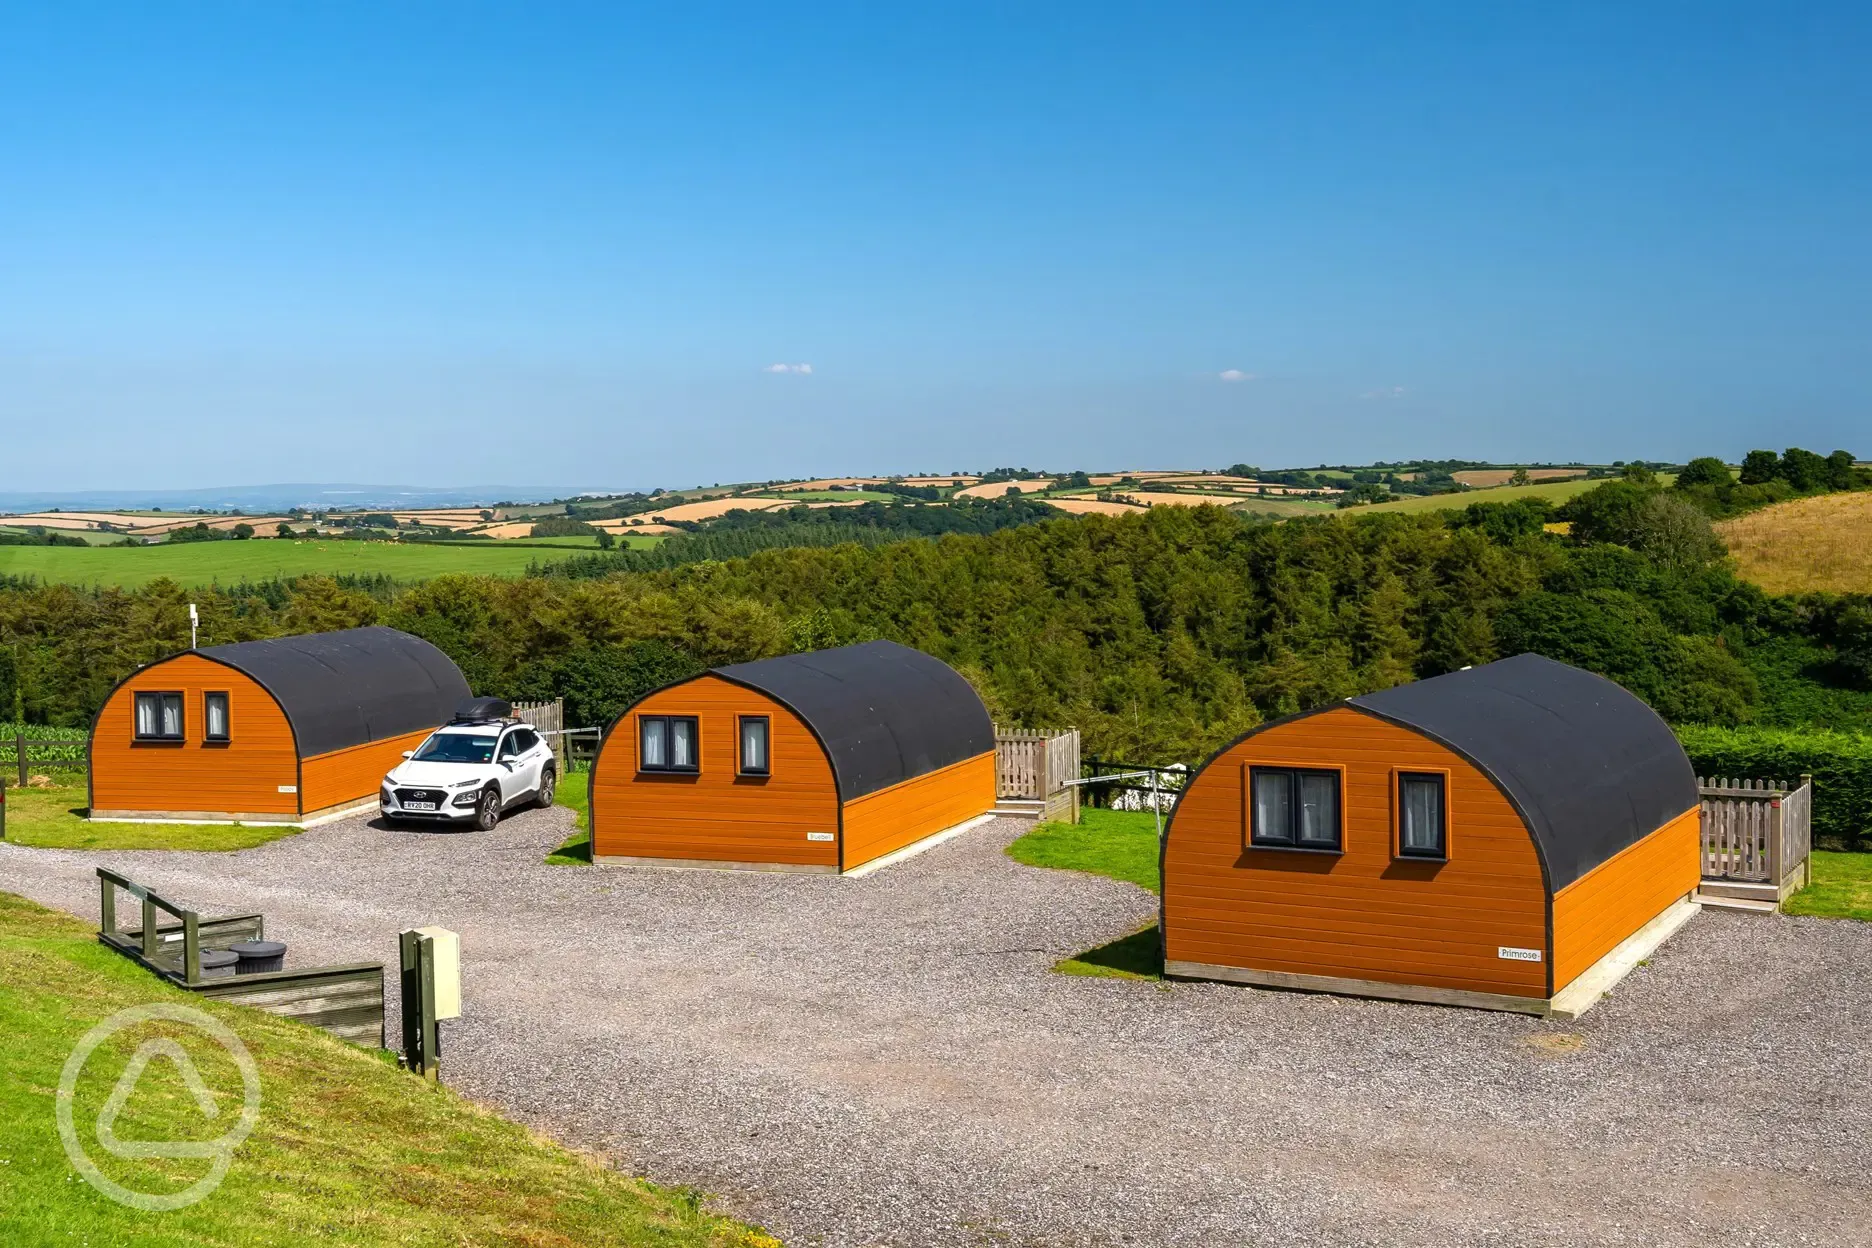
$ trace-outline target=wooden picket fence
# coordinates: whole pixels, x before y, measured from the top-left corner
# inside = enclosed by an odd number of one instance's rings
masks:
[[[1793,787],[1775,779],[1699,778],[1704,879],[1768,883],[1781,886],[1799,871],[1804,876],[1811,855],[1812,778],[1804,774]]]

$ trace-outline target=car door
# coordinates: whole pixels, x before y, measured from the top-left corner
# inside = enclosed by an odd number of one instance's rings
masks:
[[[499,781],[504,803],[512,803],[531,791],[537,782],[537,778],[529,785],[526,774],[527,770],[524,758],[524,740],[521,732],[517,730],[503,735],[495,758],[500,771]]]

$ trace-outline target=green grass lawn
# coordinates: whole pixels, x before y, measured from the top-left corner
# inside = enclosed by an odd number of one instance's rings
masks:
[[[1783,910],[1789,914],[1872,921],[1872,854],[1816,851],[1812,853],[1812,884],[1788,899]]]
[[[1029,866],[1081,871],[1135,884],[1153,893],[1160,893],[1159,845],[1154,816],[1147,812],[1127,812],[1085,808],[1079,824],[1045,823],[1013,842],[1006,851],[1010,857]],[[1058,962],[1053,969],[1068,975],[1141,979],[1161,979],[1162,955],[1158,930],[1155,925]]]
[[[156,1248],[323,1243],[354,1245],[624,1245],[660,1248],[780,1248],[773,1237],[703,1211],[696,1194],[659,1188],[616,1172],[398,1069],[384,1054],[357,1048],[311,1028],[249,1009],[195,999],[98,944],[86,924],[0,892],[0,1034],[0,1243],[146,1245]],[[83,1181],[68,1160],[57,1133],[54,1098],[67,1057],[88,1030],[120,1009],[158,1001],[200,1009],[231,1028],[256,1061],[261,1090],[258,1118],[216,1191],[187,1209],[150,1213],[119,1206]],[[215,1097],[217,1114],[209,1119],[169,1059],[151,1060],[121,1109],[115,1132],[123,1141],[204,1142],[221,1137],[240,1110],[241,1077],[221,1046],[186,1025],[159,1021],[122,1030],[91,1054],[77,1082],[73,1104],[78,1139],[106,1177],[134,1190],[157,1195],[185,1190],[210,1167],[204,1158],[119,1159],[102,1150],[92,1128],[133,1052],[160,1036],[182,1047]]]
[[[136,588],[165,576],[186,586],[265,580],[311,574],[383,574],[402,581],[420,581],[453,572],[519,576],[533,563],[545,563],[556,557],[552,551],[508,545],[499,541],[407,544],[367,541],[254,539],[154,545],[134,548],[97,548],[0,546],[0,574],[35,577],[45,582]]]
[[[188,850],[221,851],[244,849],[295,834],[299,829],[277,825],[205,825],[197,824],[88,822],[82,814],[89,797],[81,775],[53,772],[52,777],[62,783],[52,788],[20,788],[9,784],[6,793],[6,838],[10,843],[37,848],[96,850]]]
[[[574,810],[577,821],[574,833],[544,861],[551,865],[589,865],[591,861],[589,818],[589,772],[569,772],[560,777],[555,794],[555,804]]]

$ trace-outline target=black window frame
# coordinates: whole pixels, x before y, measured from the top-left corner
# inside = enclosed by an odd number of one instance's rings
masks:
[[[231,742],[231,695],[229,691],[210,690],[203,693],[203,739],[205,743],[216,744],[226,744]],[[225,730],[218,735],[213,732],[214,717],[210,706],[214,699],[220,699],[222,720]]]
[[[179,690],[137,690],[133,696],[133,739],[140,742],[172,744],[186,741],[186,694]],[[173,734],[162,733],[146,734],[140,730],[140,706],[145,698],[166,699],[175,699],[178,707],[178,731]],[[156,722],[160,730],[162,704],[159,700]]]
[[[1447,861],[1449,857],[1449,817],[1448,800],[1449,778],[1447,773],[1438,771],[1412,771],[1400,769],[1394,775],[1394,798],[1396,813],[1394,840],[1394,853],[1397,858],[1415,861]],[[1404,786],[1407,781],[1418,782],[1434,782],[1437,789],[1437,845],[1434,851],[1406,847],[1404,839],[1404,823],[1405,819]]]
[[[699,717],[687,715],[644,714],[638,716],[638,770],[646,772],[680,774],[697,774],[700,770],[700,732]],[[686,766],[667,762],[656,764],[646,763],[642,746],[646,724],[661,723],[666,760],[673,755],[673,739],[669,725],[677,721],[686,721],[690,724],[694,761]]]
[[[532,751],[539,743],[541,739],[535,730],[524,728],[515,728],[509,737],[517,743],[517,755],[523,755]]]
[[[1245,802],[1249,845],[1253,848],[1315,853],[1343,854],[1345,837],[1344,796],[1344,774],[1336,768],[1250,764]],[[1298,782],[1302,776],[1322,776],[1331,778],[1333,786],[1334,837],[1330,844],[1322,841],[1304,841],[1299,838],[1302,809]],[[1255,799],[1255,783],[1260,776],[1271,774],[1287,776],[1291,786],[1291,824],[1286,837],[1266,836],[1258,826],[1258,805]]]
[[[738,715],[736,723],[736,747],[737,775],[753,778],[769,778],[772,774],[772,752],[771,715]],[[765,760],[764,765],[758,769],[747,767],[745,747],[746,742],[744,726],[750,722],[762,723],[762,750]]]

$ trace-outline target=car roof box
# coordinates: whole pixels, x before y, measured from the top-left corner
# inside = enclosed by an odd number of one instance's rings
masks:
[[[512,711],[510,703],[501,699],[490,697],[469,698],[459,703],[454,713],[453,722],[477,722],[510,718]]]

